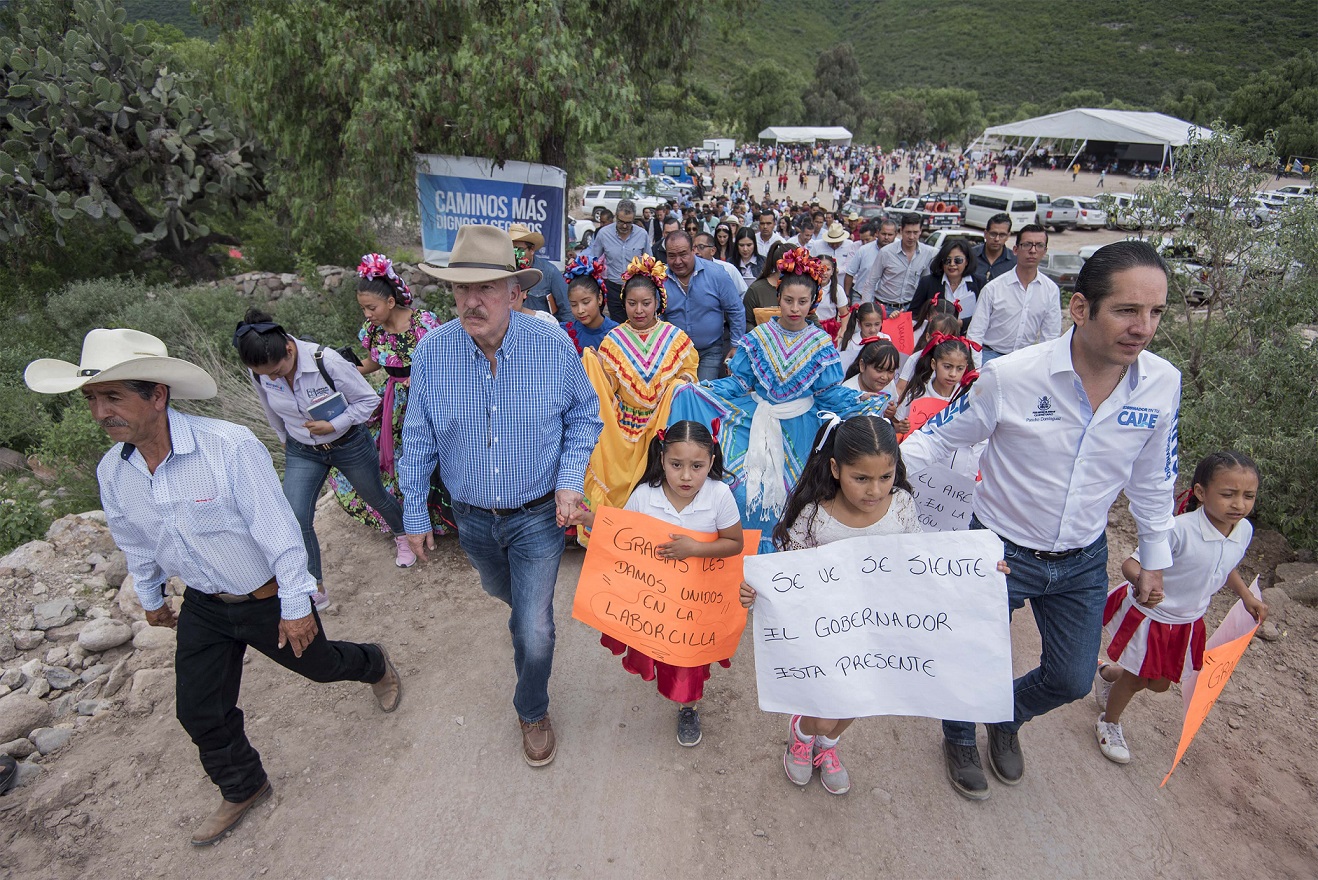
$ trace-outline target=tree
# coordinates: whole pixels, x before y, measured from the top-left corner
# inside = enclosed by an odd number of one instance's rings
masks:
[[[978,93],[973,90],[953,88],[926,89],[924,96],[925,113],[928,121],[930,137],[937,141],[950,140],[965,144],[983,130],[985,123]]]
[[[365,4],[351,0],[296,0],[275,4],[245,0],[210,0],[202,5],[206,23],[220,25],[233,97],[279,160],[271,170],[271,188],[296,222],[315,222],[327,207],[346,200],[366,210],[391,213],[414,200],[415,153],[451,153],[552,164],[578,175],[587,144],[602,142],[614,129],[631,124],[641,92],[637,85],[674,75],[686,61],[707,8],[702,4],[617,0],[606,7],[590,0],[526,0],[516,3],[464,0],[442,3],[419,3],[396,0]]]
[[[6,95],[0,98],[0,241],[23,237],[34,228],[36,212],[47,212],[56,225],[56,238],[62,244],[65,225],[81,216],[116,225],[131,236],[143,261],[159,257],[174,262],[195,278],[213,274],[218,264],[208,252],[217,244],[238,244],[237,240],[211,227],[211,222],[260,194],[260,156],[251,140],[185,72],[175,71],[159,59],[143,26],[126,27],[124,8],[107,0],[76,0],[70,13],[64,3],[34,0],[15,14],[15,28],[0,37]]]
[[[813,125],[843,126],[855,131],[866,114],[866,103],[860,69],[850,43],[841,43],[822,53],[817,59],[813,81],[801,96],[806,119]]]
[[[930,131],[925,98],[920,90],[906,89],[884,95],[880,101],[881,112],[884,118],[885,127],[891,134],[895,146],[904,143],[913,145],[928,136]]]
[[[760,131],[771,125],[792,125],[800,121],[803,110],[800,96],[800,87],[789,72],[776,62],[761,60],[743,71],[734,79],[731,91],[734,106],[740,119],[743,136],[746,141],[756,140]]]
[[[1176,82],[1161,98],[1158,105],[1160,111],[1196,124],[1206,126],[1221,115],[1224,101],[1215,83],[1201,80],[1188,82]]]
[[[1312,50],[1304,50],[1295,56],[1255,74],[1230,96],[1225,113],[1227,121],[1240,126],[1247,137],[1261,140],[1269,130],[1275,132],[1277,153],[1284,158],[1293,156],[1318,157],[1318,56]]]

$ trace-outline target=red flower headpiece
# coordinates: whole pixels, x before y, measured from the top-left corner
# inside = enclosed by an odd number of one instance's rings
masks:
[[[606,290],[605,285],[606,266],[605,261],[602,257],[591,260],[586,254],[579,254],[574,260],[568,263],[563,273],[564,280],[570,284],[575,278],[588,275],[595,281],[602,292]]]
[[[781,274],[806,275],[814,279],[817,284],[822,284],[825,271],[825,265],[822,260],[812,257],[805,248],[798,247],[788,251],[776,262],[776,269]]]
[[[357,268],[357,274],[362,278],[384,278],[394,289],[402,305],[409,306],[412,300],[410,288],[406,283],[394,270],[392,260],[384,255],[376,253],[368,253],[363,256]]]

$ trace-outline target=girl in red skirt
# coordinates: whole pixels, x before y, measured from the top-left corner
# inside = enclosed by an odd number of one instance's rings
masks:
[[[1121,713],[1139,690],[1166,691],[1172,682],[1180,682],[1183,668],[1201,669],[1205,642],[1204,615],[1212,597],[1225,583],[1241,598],[1247,610],[1261,623],[1267,616],[1267,606],[1252,594],[1236,570],[1252,539],[1252,526],[1246,518],[1253,508],[1259,485],[1259,471],[1255,463],[1243,454],[1226,451],[1209,455],[1197,466],[1180,515],[1175,517],[1170,540],[1173,563],[1164,573],[1163,587],[1147,596],[1136,596],[1134,586],[1141,571],[1138,552],[1122,563],[1122,572],[1128,581],[1109,594],[1103,620],[1112,639],[1106,652],[1114,664],[1100,664],[1095,680],[1095,698],[1103,712],[1096,723],[1096,739],[1104,757],[1123,765],[1131,759],[1120,721]]]

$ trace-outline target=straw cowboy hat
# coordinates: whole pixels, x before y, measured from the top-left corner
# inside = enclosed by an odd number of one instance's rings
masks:
[[[447,267],[439,267],[423,262],[419,267],[429,275],[444,281],[457,284],[472,284],[514,278],[524,292],[542,280],[542,273],[536,269],[517,270],[512,241],[507,232],[497,227],[488,225],[464,225],[459,228]]]
[[[834,221],[829,226],[827,232],[823,237],[824,241],[831,244],[839,244],[848,240],[850,236],[841,223]]]
[[[512,223],[508,229],[509,236],[514,244],[521,243],[527,244],[533,253],[540,250],[544,246],[545,240],[542,234],[534,231],[522,223]]]
[[[174,399],[209,399],[216,395],[217,387],[213,378],[198,366],[183,360],[169,357],[165,344],[155,336],[131,329],[93,329],[85,336],[79,364],[48,358],[33,361],[26,369],[24,377],[29,389],[44,394],[58,394],[77,390],[85,385],[121,381],[148,381],[167,385]]]

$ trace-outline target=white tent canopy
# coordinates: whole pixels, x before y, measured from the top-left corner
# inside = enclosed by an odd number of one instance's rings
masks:
[[[1148,145],[1160,147],[1165,162],[1171,162],[1171,149],[1187,144],[1192,137],[1211,137],[1212,130],[1161,113],[1088,108],[1077,108],[1061,112],[987,128],[982,137],[1014,141],[1032,139],[1027,154],[1041,142],[1064,143],[1080,143],[1074,155],[1079,156],[1089,142],[1102,142],[1123,145]]]
[[[846,128],[837,126],[827,127],[807,127],[773,126],[760,131],[758,138],[762,141],[772,141],[776,143],[811,143],[824,142],[832,145],[849,146],[854,135]]]

